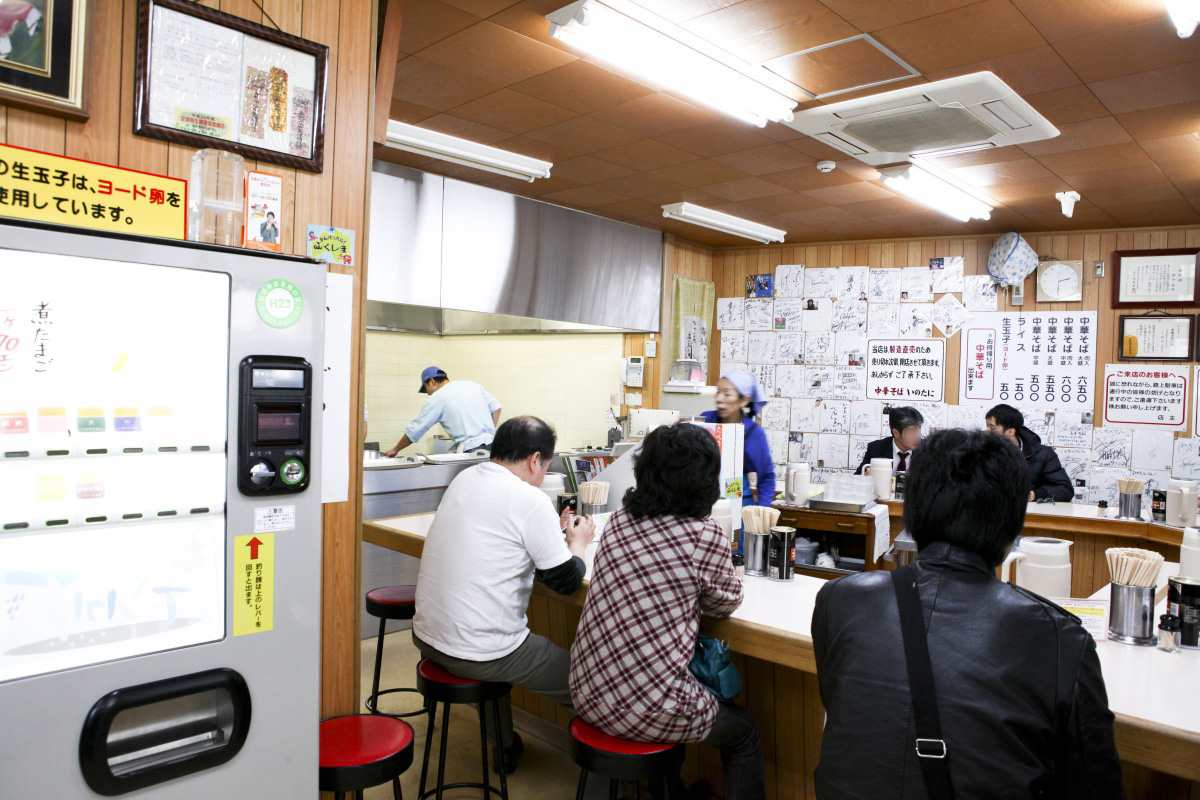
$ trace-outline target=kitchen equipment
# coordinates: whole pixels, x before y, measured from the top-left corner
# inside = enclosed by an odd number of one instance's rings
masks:
[[[1169,479],[1167,493],[1166,524],[1174,527],[1197,526],[1197,482],[1193,480],[1175,479]]]
[[[892,460],[888,458],[877,458],[872,460],[863,469],[863,475],[871,477],[872,481],[875,499],[888,499],[891,495],[892,469]]]
[[[1181,576],[1175,576],[1168,579],[1168,593],[1167,612],[1180,618],[1181,646],[1192,649],[1200,648],[1200,579]]]
[[[811,476],[810,466],[805,462],[792,462],[787,465],[785,484],[785,498],[790,505],[803,506],[808,502],[809,487]]]
[[[799,565],[803,564],[810,565],[814,564],[820,545],[816,542],[812,542],[805,538],[798,538],[795,543],[795,556],[794,560],[795,564]]]
[[[673,362],[670,371],[670,381],[684,381],[694,383],[703,383],[705,376],[699,361],[690,359],[681,359]]]
[[[562,493],[566,491],[566,476],[561,473],[547,473],[544,478],[540,490],[548,497],[552,504],[557,505],[558,496]]]
[[[720,499],[713,505],[711,513],[712,519],[720,525],[732,547],[736,547],[736,541],[734,535],[734,523],[731,500],[727,499]]]
[[[770,536],[768,560],[768,579],[778,581],[788,581],[793,579],[793,551],[797,529],[789,526],[775,526],[770,529]]]
[[[1200,529],[1193,527],[1184,528],[1180,552],[1179,575],[1193,578],[1200,579]]]
[[[1045,537],[1023,537],[1016,548],[1011,551],[1003,563],[1001,575],[1007,574],[1010,565],[1015,565],[1015,575],[1010,582],[1046,598],[1065,598],[1071,596],[1071,570],[1070,553],[1071,541]]]

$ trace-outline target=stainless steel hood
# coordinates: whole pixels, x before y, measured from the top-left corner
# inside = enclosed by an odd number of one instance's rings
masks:
[[[450,335],[481,333],[658,331],[663,250],[662,233],[482,187],[376,161],[372,184],[370,261],[367,318],[368,328]]]

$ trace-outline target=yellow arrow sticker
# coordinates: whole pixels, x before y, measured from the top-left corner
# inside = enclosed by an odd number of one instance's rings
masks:
[[[240,636],[273,630],[274,558],[274,533],[261,533],[254,535],[235,537],[234,555],[235,569],[233,580],[233,636]]]

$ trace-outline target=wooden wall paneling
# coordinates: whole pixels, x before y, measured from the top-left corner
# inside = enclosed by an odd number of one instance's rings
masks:
[[[825,720],[825,712],[821,700],[817,675],[807,672],[798,673],[803,681],[804,704],[803,728],[805,775],[805,797],[809,800],[816,800],[817,796],[814,781],[815,770],[820,760],[821,742]]]
[[[400,46],[404,7],[404,0],[380,0],[384,7],[384,18],[376,60],[376,69],[373,117],[373,143],[381,145],[385,143],[393,89],[395,80],[395,65],[400,57]]]
[[[763,750],[764,763],[768,765],[775,763],[777,734],[775,723],[775,708],[773,699],[775,666],[769,662],[746,656],[742,673],[744,685],[743,701],[745,706],[754,716],[757,722]],[[766,797],[771,798],[776,796],[776,775],[768,768],[765,773]],[[724,791],[719,787],[713,787],[719,791]]]
[[[65,147],[65,121],[25,109],[9,108],[7,134],[9,144],[20,147],[58,154],[63,154]]]
[[[806,712],[806,699],[804,689],[803,673],[793,668],[776,665],[774,669],[774,701],[773,705],[775,729],[775,797],[780,798],[808,798],[806,787],[808,766],[805,755],[806,746],[803,723]]]

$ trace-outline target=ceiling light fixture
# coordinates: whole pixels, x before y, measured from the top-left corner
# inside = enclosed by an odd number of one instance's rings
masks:
[[[1178,36],[1182,38],[1189,38],[1200,24],[1200,0],[1166,0],[1166,10],[1176,28]]]
[[[1081,199],[1080,194],[1074,191],[1060,192],[1055,194],[1056,199],[1060,202],[1063,215],[1069,218],[1073,216],[1073,213],[1076,202]]]
[[[884,185],[918,202],[963,222],[973,219],[988,220],[993,208],[992,201],[974,189],[963,184],[932,165],[909,163],[878,167]]]
[[[394,120],[389,120],[385,142],[390,147],[531,182],[537,178],[548,178],[553,164],[549,162]]]
[[[664,217],[688,222],[722,232],[746,238],[765,244],[773,242],[783,242],[786,235],[785,231],[773,228],[741,218],[685,202],[662,205]]]
[[[769,121],[791,121],[797,101],[788,95],[800,93],[807,98],[813,97],[761,66],[745,61],[627,0],[580,0],[545,16],[550,22],[549,35],[565,44],[666,89],[740,120],[762,127]]]

